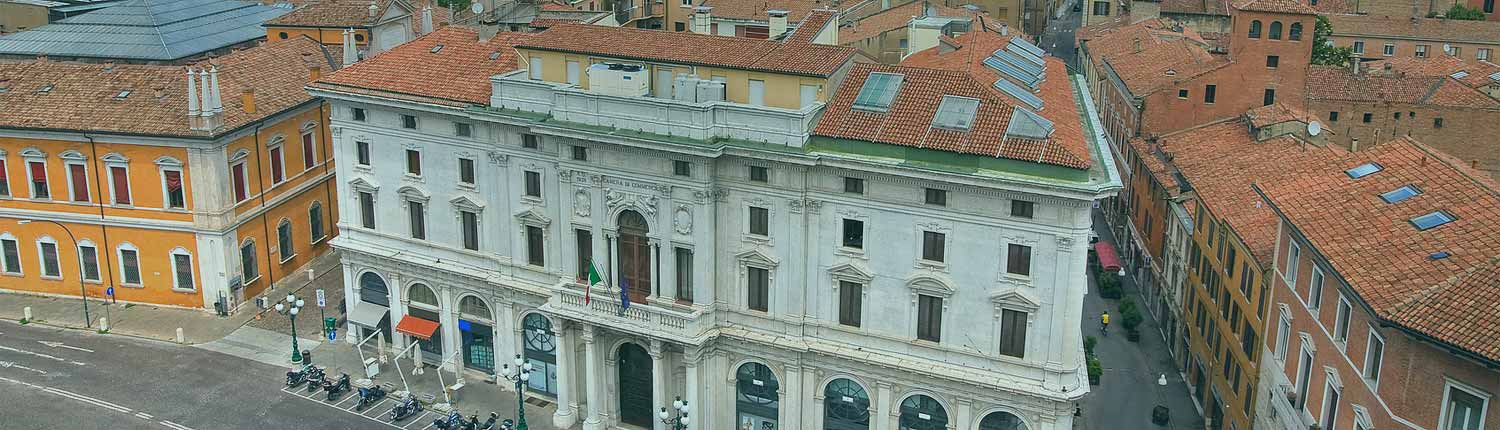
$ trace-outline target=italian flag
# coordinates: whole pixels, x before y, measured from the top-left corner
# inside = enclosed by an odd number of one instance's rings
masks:
[[[588,277],[586,289],[585,302],[587,306],[591,301],[591,290],[593,285],[603,282],[603,278],[598,271],[596,266],[591,259],[589,263]]]

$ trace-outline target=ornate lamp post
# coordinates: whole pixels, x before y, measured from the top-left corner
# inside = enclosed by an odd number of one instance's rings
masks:
[[[658,415],[661,421],[672,430],[687,430],[690,421],[688,416],[689,406],[687,402],[682,400],[680,396],[671,404],[676,413],[670,413],[666,407],[661,408]]]
[[[515,430],[529,430],[524,413],[524,384],[529,378],[533,369],[532,365],[524,360],[518,353],[514,360],[515,366],[513,369],[509,364],[503,365],[500,376],[514,383],[517,395],[517,421]]]
[[[292,334],[291,339],[292,354],[291,359],[293,363],[299,363],[303,361],[303,358],[297,343],[295,320],[296,316],[304,305],[304,301],[292,294],[288,294],[284,302],[279,302],[274,305],[274,308],[277,313],[288,316],[291,322],[291,330]]]

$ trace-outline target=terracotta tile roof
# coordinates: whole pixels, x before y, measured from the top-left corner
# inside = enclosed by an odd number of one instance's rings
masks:
[[[809,13],[785,39],[784,43],[811,43],[818,35],[821,31],[837,18],[837,12],[830,10],[816,10]]]
[[[1500,314],[1495,313],[1495,303],[1500,302],[1500,283],[1497,278],[1500,250],[1500,185],[1462,163],[1407,137],[1353,154],[1332,168],[1306,172],[1284,182],[1261,187],[1262,194],[1285,217],[1371,307],[1385,319],[1494,360],[1500,360]],[[1455,216],[1455,221],[1424,231],[1414,228],[1409,219],[1441,209]],[[1406,185],[1415,185],[1422,193],[1394,204],[1386,203],[1379,195]],[[1359,179],[1351,179],[1344,170],[1369,161],[1377,162],[1384,169]],[[1448,252],[1447,257],[1433,258],[1435,252]]]
[[[1500,22],[1489,21],[1454,20],[1430,18],[1415,18],[1366,15],[1354,15],[1340,14],[1327,16],[1335,36],[1354,36],[1383,37],[1399,39],[1424,39],[1442,41],[1454,41],[1496,45],[1500,43]]]
[[[1357,12],[1357,0],[1319,0],[1314,4],[1310,3],[1309,6],[1316,10],[1320,15],[1341,14],[1351,14]]]
[[[541,4],[540,10],[545,11],[575,11],[580,10],[578,7],[556,1],[546,1]]]
[[[188,101],[185,66],[145,65],[113,65],[42,61],[0,62],[0,85],[10,89],[0,94],[0,128],[49,129],[89,132],[200,137],[209,134],[191,130],[187,114]],[[191,66],[195,68],[207,67],[211,63],[218,66],[224,116],[221,134],[313,100],[303,88],[309,81],[309,66],[318,67],[323,74],[332,73],[337,56],[313,39],[302,37],[238,51],[217,59],[201,61]],[[256,113],[245,113],[240,99],[244,88],[255,89]],[[126,89],[131,92],[124,98],[115,97]],[[50,91],[39,90],[50,85]]]
[[[1087,43],[1088,52],[1096,66],[1108,65],[1134,96],[1140,97],[1168,88],[1175,88],[1177,83],[1228,65],[1230,61],[1226,55],[1215,54],[1209,51],[1210,45],[1196,32],[1170,19],[1160,18],[1108,29],[1094,33]]]
[[[1472,87],[1478,87],[1492,84],[1498,81],[1488,76],[1500,72],[1500,66],[1487,61],[1469,60],[1448,55],[1438,55],[1426,58],[1406,57],[1390,57],[1379,60],[1362,63],[1370,70],[1376,73],[1387,71],[1415,76],[1449,76],[1461,71],[1467,73],[1463,78],[1455,78]]]
[[[1173,170],[1166,164],[1165,155],[1158,146],[1151,143],[1140,137],[1129,139],[1128,143],[1133,149],[1147,169],[1149,174],[1171,194],[1175,196],[1180,189],[1179,185],[1173,176]]]
[[[489,76],[517,69],[517,60],[512,45],[531,37],[535,33],[503,32],[484,42],[479,41],[476,30],[457,26],[444,28],[395,48],[371,59],[365,60],[325,77],[310,87],[321,89],[367,94],[402,95],[407,100],[427,102],[461,107],[478,104],[487,106],[492,90]],[[431,50],[439,45],[444,46],[435,54]]]
[[[1162,13],[1183,14],[1191,14],[1221,16],[1229,16],[1229,7],[1228,0],[1164,0],[1160,2],[1160,9]]]
[[[357,0],[322,0],[318,1],[300,2],[291,12],[266,22],[266,26],[274,26],[364,28],[374,24],[376,19],[384,15],[396,2],[392,0],[386,0],[375,3],[379,10],[372,19],[367,8],[373,2]]]
[[[1328,100],[1370,102],[1390,102],[1416,104],[1427,104],[1439,106],[1500,109],[1500,102],[1473,88],[1448,76],[1419,76],[1372,72],[1357,75],[1345,68],[1326,66],[1311,66],[1308,73],[1307,86],[1307,98],[1314,100]]]
[[[1261,12],[1314,15],[1318,11],[1297,0],[1245,0],[1235,3],[1234,8],[1238,10]]]
[[[899,6],[895,6],[850,23],[845,23],[839,31],[839,43],[844,44],[849,44],[865,39],[877,36],[886,32],[905,28],[911,19],[922,14],[923,1],[914,1]],[[937,16],[954,17],[963,17],[972,16],[969,12],[959,9],[938,5],[932,5],[938,12]]]
[[[852,58],[855,49],[851,47],[808,44],[784,44],[776,41],[678,32],[571,24],[555,26],[518,44],[519,48],[588,54],[644,61],[655,61],[826,77],[831,75]]]
[[[815,9],[835,9],[841,12],[861,4],[861,1],[846,1],[836,4],[830,1],[820,0],[703,0],[697,4],[712,7],[711,14],[714,19],[720,18],[766,22],[770,19],[765,11],[772,10],[788,10],[788,20],[792,23],[797,23],[803,20],[806,15]]]
[[[1160,149],[1172,159],[1170,164],[1187,182],[1200,200],[1216,216],[1226,221],[1241,238],[1254,258],[1265,268],[1273,261],[1278,220],[1275,214],[1268,205],[1263,204],[1251,184],[1297,176],[1301,172],[1328,168],[1344,151],[1335,146],[1319,147],[1289,136],[1280,136],[1257,142],[1251,134],[1244,119],[1240,118],[1211,124],[1165,136],[1159,139]]]
[[[1282,102],[1277,102],[1271,105],[1258,107],[1250,110],[1246,113],[1246,116],[1252,126],[1257,128],[1290,121],[1306,121],[1310,118],[1306,113],[1300,109],[1287,105]]]

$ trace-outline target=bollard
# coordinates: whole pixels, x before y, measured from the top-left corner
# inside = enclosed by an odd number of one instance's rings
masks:
[[[186,342],[183,328],[180,327],[176,329],[176,342],[181,344],[185,344]]]
[[[23,319],[28,322],[33,320],[32,308],[28,306],[23,308],[23,315],[24,315]]]
[[[109,331],[109,323],[108,318],[100,318],[99,320],[100,332],[105,332]]]
[[[306,272],[309,283],[315,280],[315,273],[314,269],[308,268],[310,269],[306,269]]]

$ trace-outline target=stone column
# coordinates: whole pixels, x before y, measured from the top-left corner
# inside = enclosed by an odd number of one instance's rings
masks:
[[[784,399],[780,404],[778,421],[782,430],[800,430],[802,423],[800,419],[804,401],[803,396],[802,371],[800,366],[794,365],[786,365],[784,374],[786,381],[781,385]]]
[[[651,273],[652,285],[650,294],[657,296],[658,299],[664,298],[662,284],[662,277],[659,268],[660,257],[659,259],[660,240],[654,238],[649,240],[649,251],[650,266],[647,271]]]
[[[684,352],[685,378],[685,393],[684,400],[688,403],[691,428],[697,428],[698,422],[702,425],[711,426],[711,422],[704,413],[707,409],[700,401],[701,384],[705,379],[698,373],[703,370],[699,363],[702,359],[702,352],[700,348],[690,347]]]
[[[342,265],[343,277],[344,296],[346,308],[351,314],[360,300],[357,295],[355,286],[358,281],[352,266],[347,263]],[[354,330],[359,326],[349,321],[346,317],[346,324],[344,332],[346,334],[345,341],[351,345],[355,344],[360,340],[369,335],[365,329]],[[392,303],[393,307],[397,303]]]
[[[892,385],[885,382],[877,382],[877,392],[876,396],[873,400],[876,404],[876,413],[873,420],[875,425],[874,430],[893,430],[892,419],[893,396]]]
[[[812,404],[817,406],[809,406],[805,401],[802,410],[801,422],[810,424],[807,427],[814,429],[822,429],[822,388],[819,384],[817,369],[811,366],[803,366],[803,373],[804,399],[814,399]]]
[[[653,423],[652,427],[656,430],[665,430],[664,424],[656,417],[659,408],[668,406],[667,393],[668,366],[664,356],[664,344],[659,340],[651,340],[648,349],[648,353],[652,359],[652,390],[653,398],[651,414]]]
[[[586,361],[585,365],[587,376],[586,384],[588,409],[588,415],[584,423],[584,430],[603,430],[601,415],[605,406],[603,377],[600,367],[601,359],[595,337],[595,331],[592,325],[583,324],[581,328],[585,347]]]
[[[570,428],[578,420],[574,410],[578,407],[573,399],[573,384],[574,360],[573,331],[567,322],[560,322],[553,329],[558,342],[558,356],[556,373],[557,379],[557,410],[554,414],[553,419],[554,426],[560,429]]]
[[[388,310],[389,320],[392,331],[392,335],[393,339],[388,339],[396,350],[403,348],[410,342],[415,342],[415,339],[394,330],[399,322],[407,313],[407,305],[410,300],[403,296],[401,300],[393,300],[389,302],[390,306]],[[386,277],[388,290],[394,290],[403,289],[400,274],[393,272],[388,272]]]
[[[618,239],[616,235],[612,233],[606,233],[607,252],[609,257],[608,268],[609,266],[608,282],[606,282],[607,291],[615,291],[620,285],[620,279],[618,267],[618,259],[616,243]]]
[[[972,407],[972,401],[965,398],[959,398],[956,402],[957,408],[954,421],[950,423],[949,428],[965,429],[969,429],[973,427]]]

